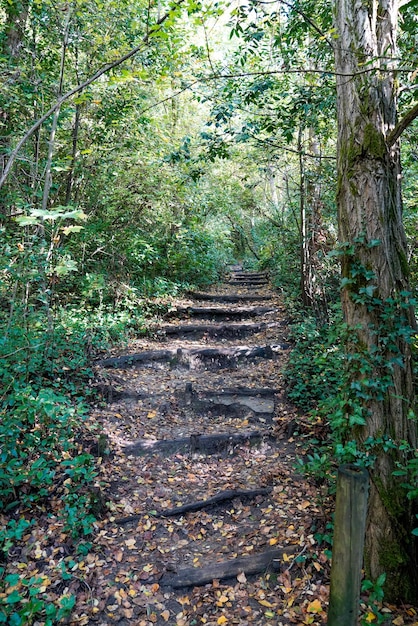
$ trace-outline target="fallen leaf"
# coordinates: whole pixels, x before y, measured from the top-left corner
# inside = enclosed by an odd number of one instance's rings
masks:
[[[227,618],[223,615],[222,616],[218,618],[217,623],[218,625],[222,625],[227,623],[228,622]]]
[[[246,583],[247,581],[246,576],[244,572],[242,572],[238,574],[237,577],[238,582],[242,583]]]
[[[168,621],[170,617],[170,613],[167,609],[160,614],[164,621],[168,622]]]
[[[322,607],[321,602],[317,599],[308,604],[307,611],[307,612],[312,613],[318,613],[322,612]]]

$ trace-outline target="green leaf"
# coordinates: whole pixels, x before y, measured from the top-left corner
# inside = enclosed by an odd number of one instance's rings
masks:
[[[71,225],[73,226],[68,226],[60,228],[65,235],[68,235],[73,232],[80,232],[85,227],[78,225]]]
[[[15,590],[15,591],[8,595],[6,601],[7,604],[14,604],[19,603],[22,599],[22,598],[19,593]]]
[[[34,225],[38,224],[38,220],[34,217],[28,216],[20,216],[15,218],[17,223],[22,227],[30,225]]]
[[[17,574],[10,574],[5,577],[6,582],[12,587],[16,585],[20,579],[20,576]]]

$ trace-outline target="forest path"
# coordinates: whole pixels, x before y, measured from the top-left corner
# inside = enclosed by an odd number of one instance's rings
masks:
[[[100,522],[95,544],[94,575],[89,578],[84,607],[79,595],[77,603],[92,624],[175,625],[179,626],[231,624],[322,624],[325,617],[327,557],[317,549],[313,535],[326,518],[317,501],[317,489],[294,471],[296,414],[285,401],[281,372],[289,349],[285,312],[279,298],[270,290],[266,274],[244,272],[236,267],[225,284],[208,293],[191,294],[190,300],[177,301],[150,337],[135,340],[124,352],[97,363],[97,376],[108,403],[93,416],[102,424],[109,441],[111,455],[102,461],[102,478],[108,484],[107,495],[112,511]]]

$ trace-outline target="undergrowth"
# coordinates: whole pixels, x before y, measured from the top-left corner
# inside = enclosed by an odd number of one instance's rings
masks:
[[[88,420],[88,401],[94,398],[92,360],[115,342],[121,342],[145,330],[145,318],[167,307],[159,302],[147,306],[146,301],[131,297],[113,306],[97,306],[69,307],[52,311],[53,325],[49,324],[43,308],[14,308],[12,316],[4,312],[0,320],[0,563],[0,623],[16,626],[37,622],[48,626],[59,622],[71,613],[75,600],[67,586],[73,575],[66,564],[70,557],[73,570],[91,549],[97,515],[101,514],[104,505],[97,462],[85,442],[100,441],[100,433],[97,426]],[[56,529],[51,537],[52,549],[72,555],[64,559],[61,555],[55,567],[57,578],[62,580],[63,593],[51,594],[48,586],[52,583],[48,575],[30,575],[26,565],[16,563],[16,555],[28,549],[35,562],[42,557],[36,553],[36,537],[51,533],[50,528]]]
[[[326,484],[328,494],[334,494],[337,469],[341,464],[352,463],[368,468],[372,473],[375,460],[381,452],[390,454],[397,450],[403,451],[405,459],[402,463],[397,461],[393,476],[399,478],[398,487],[412,503],[411,511],[418,500],[418,451],[405,441],[394,441],[388,434],[369,436],[360,444],[356,441],[355,432],[367,424],[367,400],[382,400],[391,389],[390,374],[394,363],[398,363],[396,348],[397,336],[407,337],[412,330],[405,326],[396,301],[377,302],[382,311],[382,322],[376,334],[380,338],[375,351],[366,351],[358,341],[354,328],[351,332],[343,322],[337,307],[328,326],[319,326],[313,316],[308,316],[293,324],[291,335],[294,345],[285,374],[289,398],[307,414],[311,422],[312,436],[306,440],[306,449],[298,461],[298,468],[316,481],[318,485]],[[368,597],[366,615],[361,623],[368,623],[372,620],[382,624],[385,618],[381,613],[385,575],[376,581],[364,580],[362,589]],[[316,537],[321,542],[332,543],[332,525],[327,535]],[[385,347],[389,341],[392,347],[392,355],[386,356]],[[417,419],[411,410],[408,419]],[[418,528],[414,528],[412,534],[418,536]]]

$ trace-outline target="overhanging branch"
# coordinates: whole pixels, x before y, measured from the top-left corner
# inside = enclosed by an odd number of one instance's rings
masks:
[[[185,0],[178,0],[174,6],[156,22],[153,30],[145,35],[140,44],[121,57],[112,62],[105,65],[94,73],[90,78],[75,87],[59,98],[42,117],[38,119],[19,141],[10,156],[6,164],[0,179],[0,189],[6,180],[15,161],[22,147],[33,134],[53,113],[59,109],[64,102],[94,82],[113,68],[117,67],[134,56],[143,49],[143,46],[147,44],[153,32],[161,26],[184,1]]]
[[[412,123],[414,119],[418,117],[418,103],[416,103],[405,115],[398,123],[388,136],[387,141],[388,147],[392,147],[399,138],[405,129]]]

